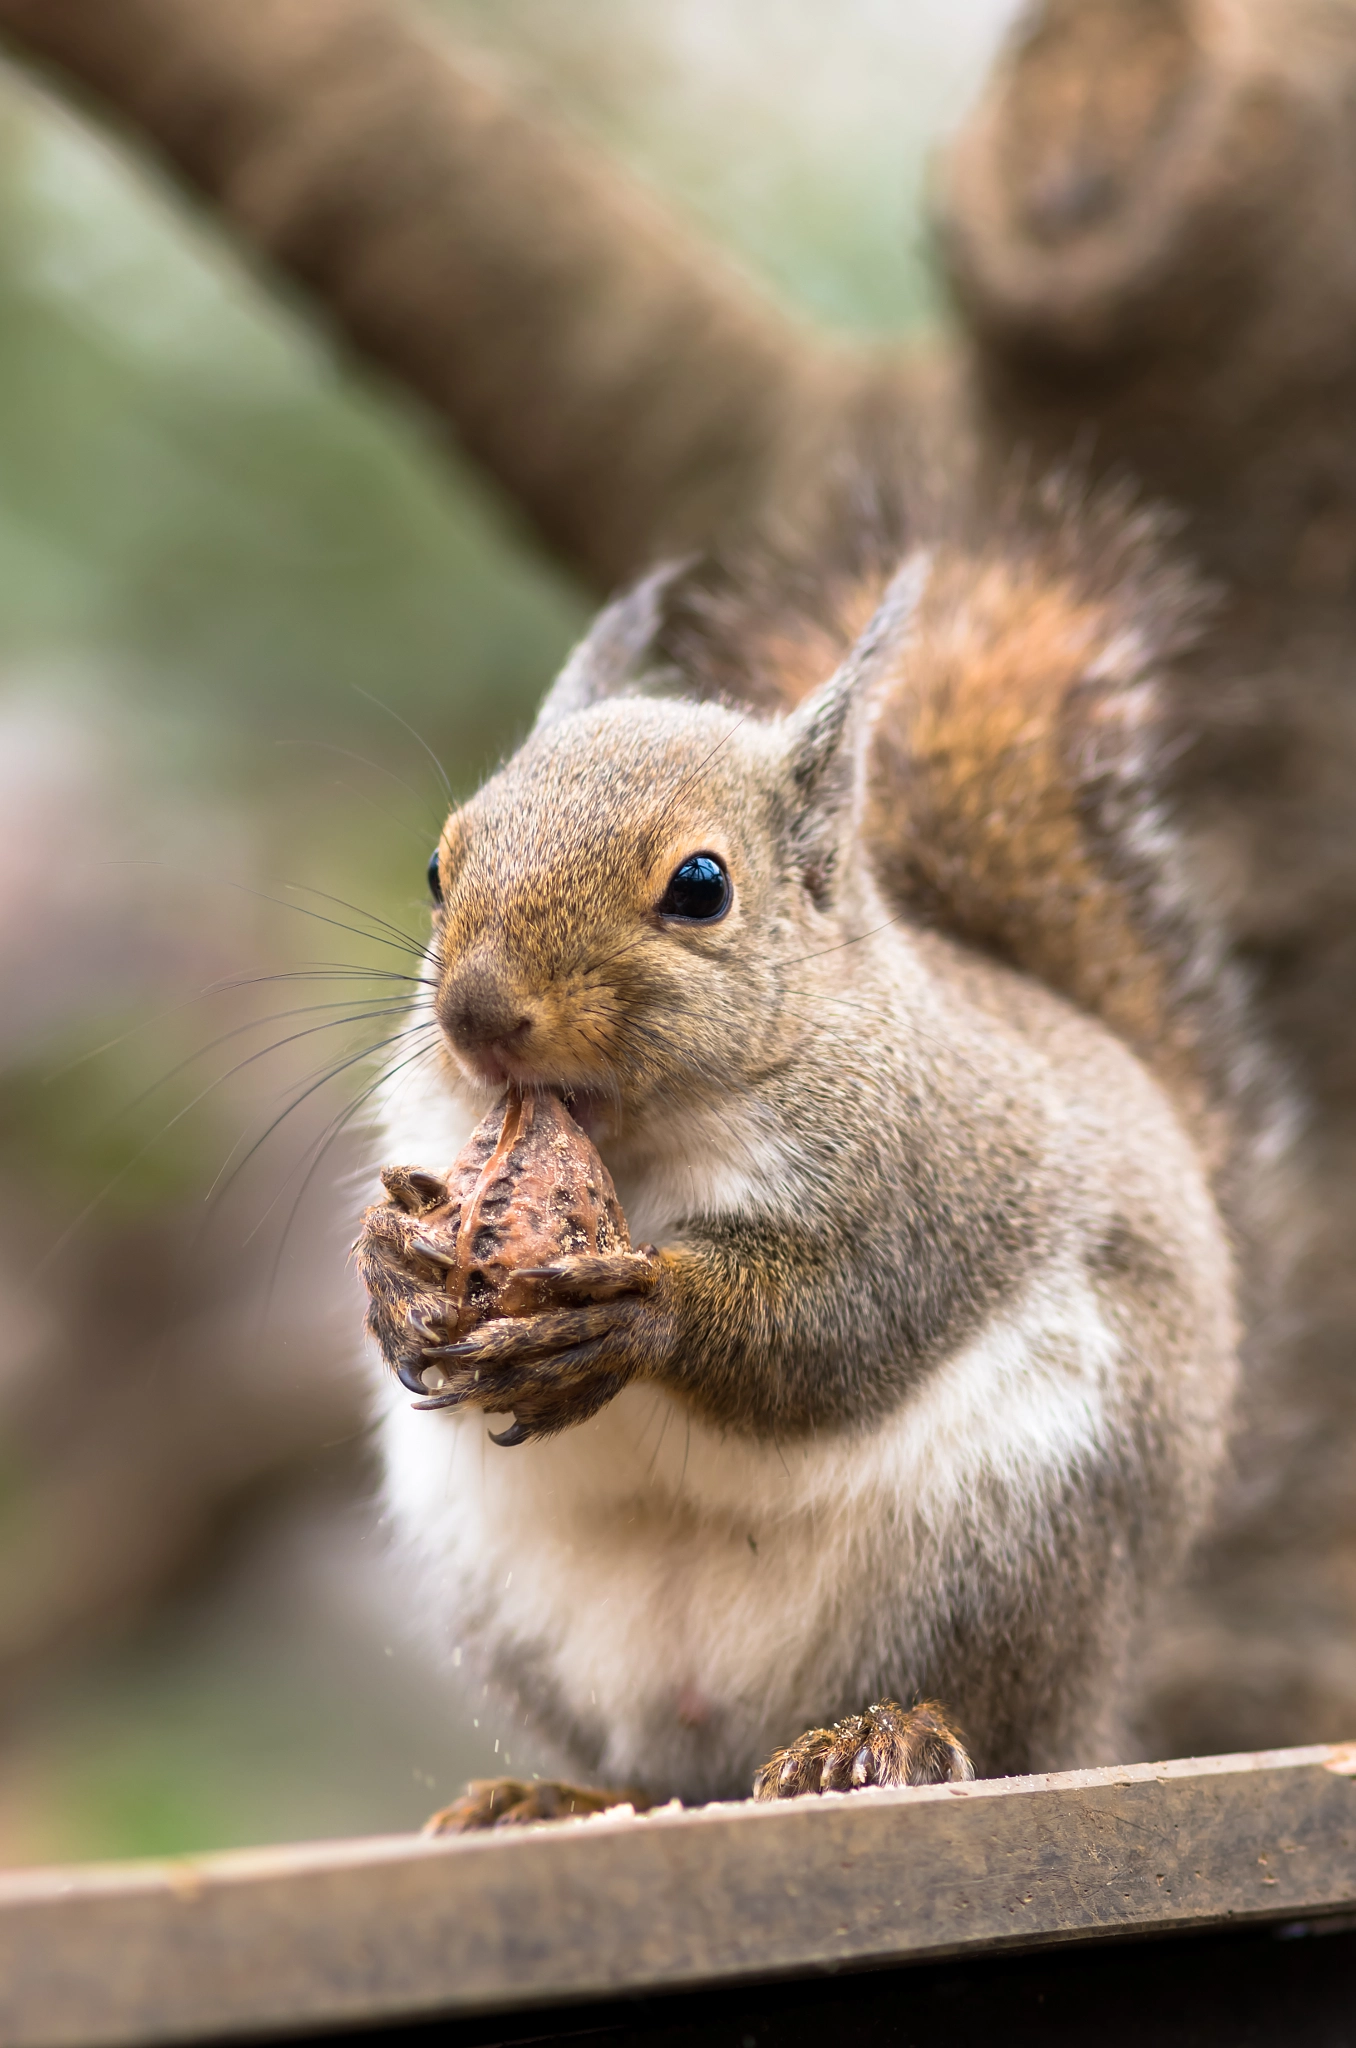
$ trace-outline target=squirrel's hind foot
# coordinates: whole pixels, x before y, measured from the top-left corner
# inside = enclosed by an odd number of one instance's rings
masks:
[[[461,1798],[432,1815],[421,1832],[433,1836],[593,1815],[624,1804],[644,1812],[652,1803],[646,1795],[633,1790],[581,1787],[558,1781],[544,1780],[523,1781],[506,1777],[471,1781]]]
[[[781,1799],[832,1791],[846,1791],[875,1786],[895,1787],[974,1779],[975,1771],[962,1739],[939,1703],[925,1700],[907,1709],[894,1701],[881,1701],[826,1728],[812,1728],[787,1747],[777,1750],[755,1776],[752,1795],[759,1800]]]

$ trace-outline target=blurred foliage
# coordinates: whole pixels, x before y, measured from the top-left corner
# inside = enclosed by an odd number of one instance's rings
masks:
[[[102,1058],[96,1063],[80,1055],[66,1070],[46,1058],[14,1063],[0,1071],[0,1154],[25,1164],[25,1184],[30,1196],[62,1212],[76,1211],[99,1193],[104,1216],[157,1207],[201,1190],[204,1148],[204,1129],[182,1120],[169,1126],[160,1084],[165,1072],[165,1040],[159,1035],[137,1047],[140,1057]]]
[[[87,654],[124,688],[169,694],[182,717],[209,733],[214,770],[259,775],[267,742],[294,732],[374,723],[351,699],[355,685],[440,726],[464,782],[531,696],[583,614],[578,597],[520,542],[486,488],[455,467],[387,392],[379,397],[341,370],[323,344],[214,243],[183,207],[65,115],[10,84],[0,108],[0,658]]]
[[[93,1682],[49,1687],[23,1744],[22,1769],[0,1775],[0,1832],[27,1853],[80,1857],[172,1854],[192,1849],[418,1826],[434,1805],[453,1796],[469,1773],[494,1767],[493,1736],[460,1731],[420,1660],[354,1605],[353,1584],[372,1572],[370,1516],[321,1493],[304,1498],[290,1515],[262,1515],[228,1571],[209,1573],[188,1598],[169,1605],[138,1639],[101,1658]]]

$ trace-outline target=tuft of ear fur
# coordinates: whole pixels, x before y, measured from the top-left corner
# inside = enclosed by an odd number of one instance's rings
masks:
[[[541,705],[533,729],[539,732],[605,698],[623,694],[641,684],[651,659],[657,656],[665,618],[665,603],[677,582],[691,567],[691,558],[665,562],[606,606],[596,619],[585,638],[574,648]]]
[[[931,557],[921,552],[910,557],[894,574],[864,631],[829,680],[805,699],[784,721],[790,832],[812,896],[820,904],[826,902],[844,838],[856,835],[865,789],[865,765],[882,687],[900,665],[928,575]]]

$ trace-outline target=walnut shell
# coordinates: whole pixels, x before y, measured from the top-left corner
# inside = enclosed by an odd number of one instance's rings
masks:
[[[548,1264],[564,1255],[619,1253],[631,1249],[628,1229],[611,1179],[594,1145],[555,1094],[508,1094],[479,1125],[446,1175],[451,1199],[421,1216],[419,1230],[454,1254],[444,1285],[459,1309],[455,1325],[447,1324],[452,1341],[501,1311],[500,1298],[515,1271]]]

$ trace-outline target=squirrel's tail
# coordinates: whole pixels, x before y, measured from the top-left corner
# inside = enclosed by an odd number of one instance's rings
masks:
[[[887,893],[931,924],[1002,959],[1103,1019],[1175,1088],[1218,1103],[1254,1086],[1244,993],[1177,819],[1172,787],[1191,739],[1175,727],[1170,670],[1189,655],[1211,599],[1168,551],[1161,518],[1117,490],[1088,497],[1065,478],[1015,497],[982,537],[940,544],[877,721],[866,828]]]

